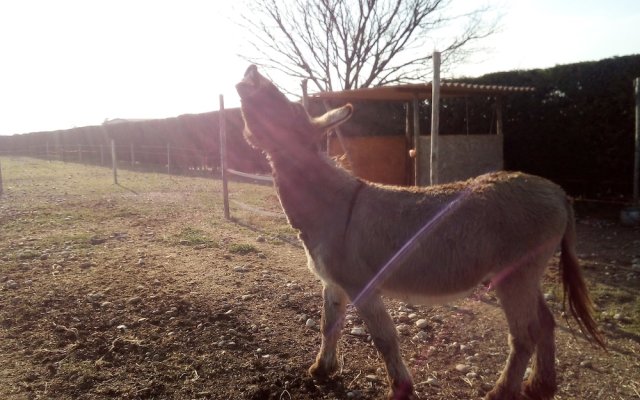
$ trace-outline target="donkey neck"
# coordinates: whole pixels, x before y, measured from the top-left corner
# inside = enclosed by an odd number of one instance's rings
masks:
[[[325,157],[318,152],[309,150],[296,152],[292,154],[274,153],[269,156],[273,171],[276,188],[282,205],[292,226],[304,234],[309,234],[319,229],[335,228],[340,229],[348,220],[348,213],[353,206],[353,202],[363,183],[332,163]]]

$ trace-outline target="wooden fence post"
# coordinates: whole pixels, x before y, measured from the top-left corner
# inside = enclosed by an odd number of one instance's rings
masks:
[[[640,182],[640,78],[635,78],[634,82],[635,102],[635,142],[634,165],[634,170],[633,175],[634,179],[633,188],[633,204],[640,207],[640,188],[639,190]]]
[[[414,154],[414,185],[419,187],[421,179],[421,169],[420,171],[421,161],[420,130],[420,117],[419,106],[420,102],[417,94],[415,94],[412,103],[413,126]]]
[[[430,172],[430,185],[436,185],[439,183],[438,164],[439,159],[438,148],[439,124],[440,87],[440,60],[441,62],[440,52],[433,52],[433,70],[432,93],[432,110],[431,127]]]
[[[413,182],[413,173],[412,169],[413,165],[412,154],[411,150],[413,150],[413,144],[412,142],[413,134],[411,122],[412,122],[412,110],[410,102],[404,103],[405,109],[405,140],[406,144],[405,165],[405,183],[410,186]]]
[[[78,144],[78,162],[81,163],[83,162],[82,151],[82,145],[80,144]]]
[[[111,139],[111,146],[112,166],[113,174],[114,184],[118,185],[117,174],[117,161],[115,143],[114,139]]]
[[[223,197],[224,215],[225,219],[230,219],[228,192],[227,172],[226,147],[226,125],[224,103],[224,98],[222,94],[219,97],[220,108],[219,115],[219,137],[220,141],[221,163],[221,173]]]
[[[2,176],[2,172],[1,163],[0,165],[0,195],[4,194],[3,193],[3,187]]]
[[[100,144],[100,165],[104,165],[104,153],[103,144]]]
[[[169,142],[167,144],[167,172],[170,176],[171,172],[171,146]]]
[[[135,160],[134,145],[132,142],[130,145],[130,154],[131,166],[134,167],[135,165]]]
[[[503,135],[503,96],[499,95],[496,98],[496,134],[501,136],[502,135]]]

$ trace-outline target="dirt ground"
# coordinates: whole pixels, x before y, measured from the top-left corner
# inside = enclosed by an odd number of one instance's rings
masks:
[[[110,169],[21,158],[2,158],[4,193],[0,198],[0,399],[311,399],[382,398],[387,390],[382,364],[356,312],[350,306],[341,344],[343,362],[339,374],[329,383],[314,382],[306,373],[319,347],[320,283],[306,268],[304,253],[284,219],[268,213],[253,214],[238,202],[277,213],[279,207],[272,188],[262,185],[231,183],[233,221],[223,220],[219,180],[121,171],[118,185],[114,185]],[[610,346],[603,352],[569,329],[561,314],[562,293],[557,284],[557,259],[549,269],[543,288],[558,320],[557,341],[558,399],[640,399],[640,229],[619,226],[613,212],[578,206],[579,253],[597,308],[597,316]],[[403,355],[412,372],[420,399],[479,399],[490,389],[505,361],[507,352],[505,322],[493,293],[480,287],[471,297],[446,306],[422,307],[389,300],[387,305],[399,329]],[[429,322],[421,329],[415,325],[420,318]]]

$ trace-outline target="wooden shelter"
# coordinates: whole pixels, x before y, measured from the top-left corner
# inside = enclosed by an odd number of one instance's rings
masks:
[[[370,181],[391,184],[404,184],[427,185],[430,181],[430,151],[431,141],[428,136],[412,133],[420,131],[418,114],[419,102],[432,99],[433,83],[410,84],[318,93],[309,95],[310,100],[338,102],[365,102],[369,101],[390,102],[399,102],[412,105],[413,118],[407,117],[405,136],[351,137],[339,138],[331,137],[328,144],[328,150],[331,155],[338,155],[343,152],[348,156],[350,168],[354,174]],[[534,91],[533,87],[476,84],[444,81],[439,84],[439,94],[441,98],[476,96],[490,96],[495,98],[496,106],[495,119],[496,133],[481,133],[470,135],[450,134],[441,135],[439,139],[439,159],[438,167],[439,184],[464,179],[490,171],[503,169],[503,127],[502,118],[504,97],[511,94],[524,93]]]

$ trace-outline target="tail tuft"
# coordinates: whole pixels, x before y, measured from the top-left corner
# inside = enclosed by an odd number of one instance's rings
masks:
[[[575,253],[575,223],[573,209],[570,203],[567,201],[568,217],[568,221],[566,231],[561,243],[561,248],[560,267],[564,292],[563,305],[563,310],[566,309],[567,299],[571,314],[578,323],[582,332],[586,335],[591,336],[597,344],[606,349],[605,338],[599,330],[596,322],[593,316],[593,304],[584,280],[582,275],[582,271]]]

